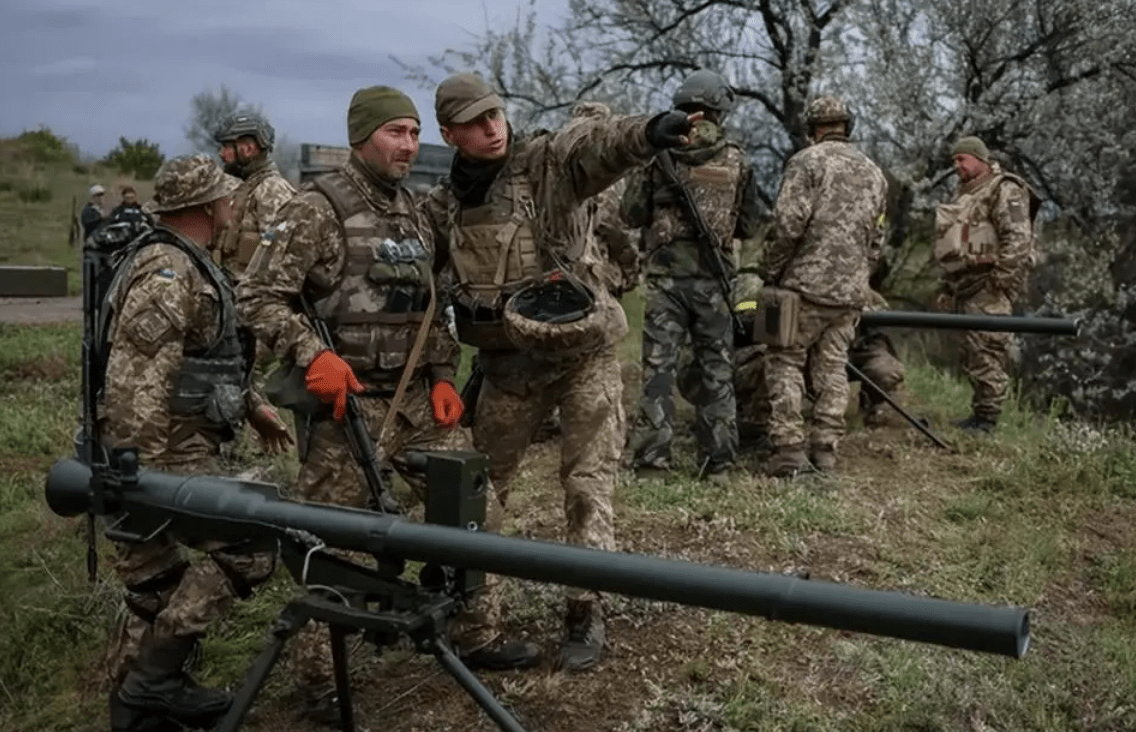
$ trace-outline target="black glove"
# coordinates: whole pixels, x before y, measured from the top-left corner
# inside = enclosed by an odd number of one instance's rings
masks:
[[[654,147],[659,150],[682,146],[688,143],[687,137],[693,128],[693,124],[690,120],[687,113],[676,110],[671,110],[655,116],[648,121],[646,127],[646,137],[649,143]]]

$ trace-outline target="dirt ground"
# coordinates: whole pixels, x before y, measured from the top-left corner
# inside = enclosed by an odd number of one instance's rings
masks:
[[[78,296],[61,298],[0,298],[0,322],[5,323],[30,324],[39,324],[63,322],[78,322],[82,316],[82,298]]]

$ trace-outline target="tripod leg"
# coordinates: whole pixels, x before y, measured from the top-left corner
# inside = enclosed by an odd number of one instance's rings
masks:
[[[329,625],[334,675],[338,699],[340,718],[342,732],[354,732],[353,707],[350,682],[347,666],[346,636],[349,630],[344,626],[333,623]]]
[[[442,666],[466,691],[497,725],[503,732],[527,732],[515,718],[462,662],[444,642],[437,640],[433,644],[433,654]]]
[[[273,629],[268,643],[247,671],[245,680],[228,711],[217,726],[213,728],[213,732],[236,732],[239,728],[279,658],[288,639],[294,636],[311,618],[301,607],[294,603],[287,606],[281,613]]]

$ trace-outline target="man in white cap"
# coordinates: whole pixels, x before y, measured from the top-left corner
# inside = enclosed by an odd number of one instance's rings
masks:
[[[86,239],[102,221],[104,217],[103,204],[105,189],[101,184],[94,184],[89,189],[88,194],[89,198],[88,202],[82,210],[80,216],[80,221],[82,228],[83,238]]]

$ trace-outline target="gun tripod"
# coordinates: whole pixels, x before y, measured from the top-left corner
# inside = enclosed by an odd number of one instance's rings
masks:
[[[390,566],[380,564],[380,570],[373,570],[327,554],[309,554],[303,561],[311,590],[308,595],[289,603],[280,614],[270,634],[268,643],[249,668],[232,706],[212,732],[237,732],[287,644],[309,621],[327,623],[329,631],[341,732],[355,732],[354,709],[347,665],[347,636],[362,631],[365,639],[379,646],[390,646],[403,636],[412,640],[417,652],[433,655],[443,669],[455,680],[501,729],[507,732],[526,732],[520,724],[451,649],[447,637],[450,620],[459,608],[461,593],[454,591],[454,573],[428,567],[420,575],[444,582],[435,589],[401,580]],[[284,562],[296,573],[297,552],[284,550]],[[371,604],[378,604],[379,611],[368,609]]]

